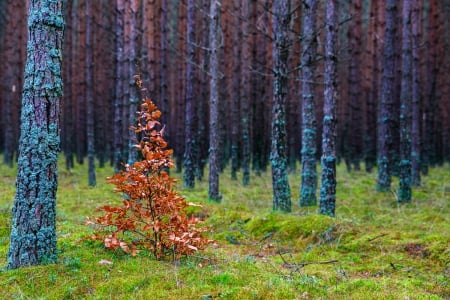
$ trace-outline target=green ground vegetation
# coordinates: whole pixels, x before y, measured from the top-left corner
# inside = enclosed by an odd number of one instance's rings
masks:
[[[362,172],[347,173],[344,166],[338,166],[338,186],[336,218],[318,215],[316,207],[301,208],[294,204],[292,213],[272,213],[271,172],[251,178],[251,185],[244,187],[240,180],[232,181],[226,173],[221,175],[220,187],[223,198],[220,204],[208,202],[208,182],[199,182],[194,189],[183,190],[181,182],[178,186],[180,192],[191,202],[202,204],[204,208],[192,207],[189,212],[205,219],[209,237],[216,240],[216,244],[192,257],[185,257],[177,261],[157,261],[149,254],[141,253],[135,258],[118,251],[112,253],[98,243],[84,239],[92,230],[84,224],[86,216],[92,216],[96,208],[102,205],[121,202],[120,196],[112,192],[112,186],[100,180],[95,188],[87,186],[87,163],[68,172],[60,169],[57,205],[57,227],[59,263],[8,271],[6,265],[16,171],[0,164],[0,294],[2,299],[450,299],[450,224],[449,220],[450,192],[450,169],[448,165],[434,169],[423,180],[423,185],[413,191],[413,202],[398,206],[396,194],[375,192],[376,172],[369,174]],[[289,176],[291,187],[299,186],[301,176],[298,172]],[[104,178],[112,174],[112,168],[98,169],[97,178]],[[293,204],[298,198],[298,188],[293,188]]]

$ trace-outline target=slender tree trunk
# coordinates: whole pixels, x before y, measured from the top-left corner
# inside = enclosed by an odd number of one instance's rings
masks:
[[[87,125],[87,143],[88,165],[88,182],[89,186],[96,186],[95,163],[95,142],[94,123],[95,115],[94,110],[93,79],[93,52],[92,45],[93,41],[92,36],[92,20],[91,5],[89,0],[85,0],[85,10],[86,32],[85,38],[86,54],[86,65],[85,69],[86,75],[86,81]]]
[[[116,72],[115,97],[114,102],[114,123],[113,127],[114,133],[114,169],[116,173],[120,171],[124,162],[123,151],[123,125],[122,114],[123,104],[122,100],[123,94],[123,80],[122,76],[123,72],[123,67],[122,63],[123,59],[123,50],[124,18],[124,5],[123,0],[116,0],[115,40],[115,46],[116,60],[115,58]]]
[[[21,132],[19,151],[18,172],[16,183],[16,193],[14,201],[12,226],[10,238],[10,246],[8,254],[8,268],[12,269],[24,266],[56,262],[57,258],[56,239],[56,213],[57,163],[60,140],[60,126],[59,122],[60,114],[60,100],[62,96],[62,77],[61,70],[64,21],[62,10],[62,1],[46,0],[30,0],[28,21],[29,37],[27,48],[27,61],[25,69],[25,78],[22,97]]]
[[[303,3],[304,12],[303,23],[303,38],[302,67],[302,152],[302,176],[300,196],[300,206],[309,206],[316,205],[316,192],[317,182],[316,159],[316,111],[314,93],[315,65],[317,46],[316,17],[318,1],[314,0],[305,0]]]
[[[359,170],[362,151],[362,112],[361,65],[363,63],[361,60],[361,56],[362,14],[363,13],[361,5],[362,0],[352,0],[351,11],[354,21],[351,25],[348,33],[350,46],[350,53],[348,85],[350,120],[346,121],[350,123],[349,133],[350,141],[348,141],[349,147],[349,153],[345,153],[349,158],[350,162],[355,170]]]
[[[380,96],[380,107],[378,125],[378,170],[377,191],[388,191],[391,186],[392,163],[393,164],[391,155],[394,141],[393,134],[396,117],[394,115],[396,111],[395,91],[395,46],[397,22],[397,14],[398,0],[387,0],[386,9],[385,40],[382,67],[382,74]]]
[[[209,137],[210,141],[209,154],[209,161],[210,165],[209,174],[209,199],[216,201],[220,201],[221,197],[219,190],[219,164],[220,166],[219,155],[220,150],[219,146],[220,141],[219,128],[219,66],[220,36],[221,32],[220,25],[220,7],[221,5],[219,0],[212,0],[210,4],[210,30],[209,34],[210,46],[210,113],[210,133]]]
[[[326,5],[325,48],[325,80],[324,103],[323,109],[324,113],[322,139],[322,155],[321,159],[322,171],[320,194],[319,209],[320,213],[331,216],[335,216],[336,185],[336,110],[338,93],[337,84],[337,32],[338,28],[337,13],[338,0],[329,0]]]
[[[241,60],[242,58],[241,70],[242,74],[241,89],[241,123],[242,145],[242,153],[243,185],[246,186],[250,184],[250,163],[251,157],[250,134],[250,109],[249,105],[250,101],[249,97],[250,91],[250,66],[251,56],[250,47],[249,24],[250,15],[249,11],[250,5],[250,1],[246,0],[242,0],[241,14],[242,18],[242,41],[242,53]]]
[[[290,14],[290,0],[281,0],[273,2],[273,14],[272,19],[274,40],[273,45],[274,77],[274,98],[272,104],[272,126],[271,130],[272,136],[270,162],[271,160],[272,172],[273,200],[273,209],[291,212],[291,196],[288,178],[287,141],[286,120],[286,96],[288,92],[288,60],[291,43],[289,36]]]
[[[241,82],[241,49],[242,35],[240,26],[240,22],[234,22],[238,24],[233,27],[233,66],[232,87],[233,85],[232,94],[231,133],[231,177],[233,180],[237,180],[237,174],[239,167],[239,155],[240,149],[239,145],[240,113]],[[241,8],[240,4],[241,0],[234,0],[234,12],[237,17]]]
[[[187,29],[186,62],[186,85],[185,108],[185,147],[183,169],[183,182],[185,187],[192,188],[195,186],[195,166],[196,156],[195,158],[196,148],[195,129],[196,125],[195,98],[196,98],[195,93],[196,75],[195,68],[196,61],[195,52],[196,49],[195,44],[195,0],[188,0],[187,5]]]
[[[138,68],[140,61],[138,54],[139,36],[142,35],[142,31],[138,24],[138,19],[137,15],[141,0],[126,0],[125,21],[125,54],[127,58],[127,68],[128,96],[127,103],[128,101],[128,125],[127,123],[128,133],[128,164],[130,165],[138,160],[138,152],[135,147],[137,143],[136,137],[134,131],[128,128],[130,126],[136,126],[136,114],[140,100],[139,94],[140,94],[139,88],[136,83],[136,77]]]
[[[400,169],[398,198],[398,202],[402,203],[411,201],[411,104],[412,70],[411,37],[411,1],[404,1],[403,5],[402,20],[402,70],[401,93],[400,124]]]
[[[411,100],[412,98],[411,109],[412,118],[411,131],[411,184],[414,186],[419,186],[421,181],[420,174],[420,161],[421,145],[420,122],[421,121],[420,114],[421,81],[420,74],[420,35],[419,37],[420,29],[420,15],[419,0],[412,0],[412,13],[411,17],[412,27],[412,92]]]

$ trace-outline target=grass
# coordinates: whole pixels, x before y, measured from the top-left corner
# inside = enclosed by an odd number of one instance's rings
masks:
[[[207,182],[199,182],[193,190],[178,189],[190,201],[203,204],[203,208],[191,211],[203,217],[210,228],[209,237],[216,240],[218,244],[195,256],[184,258],[179,261],[157,261],[148,254],[142,252],[136,259],[118,252],[107,251],[100,244],[82,239],[92,231],[84,225],[85,217],[93,215],[96,207],[121,200],[112,191],[112,187],[101,180],[111,174],[112,168],[97,169],[98,186],[94,188],[87,187],[87,166],[78,166],[71,172],[60,170],[57,204],[57,224],[59,263],[8,271],[5,267],[9,241],[9,231],[14,193],[15,170],[0,164],[0,296],[5,299],[450,299],[450,224],[449,219],[450,187],[450,169],[448,165],[434,169],[423,180],[423,185],[413,191],[413,202],[407,205],[397,206],[394,193],[378,193],[374,190],[376,175],[362,172],[347,173],[342,165],[338,169],[337,218],[316,215],[317,207],[299,208],[297,203],[300,174],[291,175],[290,180],[293,196],[293,214],[272,213],[270,173],[253,176],[249,187],[243,187],[240,182],[229,179],[228,173],[221,175],[222,204],[207,203]],[[113,264],[99,264],[102,259]]]

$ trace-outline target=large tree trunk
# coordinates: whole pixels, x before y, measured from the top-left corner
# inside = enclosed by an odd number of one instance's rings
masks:
[[[328,0],[326,8],[326,25],[325,29],[326,33],[325,48],[325,80],[324,103],[323,110],[324,114],[323,121],[322,144],[322,155],[321,159],[322,171],[320,194],[319,209],[320,213],[331,216],[335,216],[336,183],[336,110],[338,93],[336,77],[337,77],[337,32],[338,28],[337,15],[337,0]]]
[[[380,96],[380,107],[378,125],[378,171],[377,190],[382,191],[389,191],[391,184],[391,177],[393,161],[391,156],[394,142],[394,127],[396,120],[395,112],[397,111],[396,107],[395,92],[395,46],[397,22],[397,10],[398,0],[387,0],[386,9],[385,40],[382,67],[382,74]]]
[[[210,112],[210,133],[209,137],[210,141],[209,154],[209,161],[210,165],[209,172],[209,199],[216,201],[220,201],[221,197],[219,190],[219,170],[220,166],[219,155],[220,150],[219,147],[220,142],[219,125],[219,66],[220,36],[221,32],[220,25],[220,0],[212,0],[210,6],[210,33],[209,31],[210,49]]]
[[[316,110],[314,94],[314,87],[317,44],[316,19],[318,1],[314,0],[305,0],[303,3],[304,12],[303,23],[303,48],[301,66],[302,64],[302,152],[302,176],[300,196],[300,206],[309,206],[316,205],[316,200],[317,175],[316,166]]]
[[[12,226],[10,238],[10,246],[8,254],[8,269],[43,263],[56,262],[57,258],[55,221],[56,215],[57,163],[60,140],[59,134],[60,100],[62,96],[62,78],[61,69],[64,20],[62,12],[62,1],[38,0],[30,0],[28,21],[29,31],[29,39],[27,49],[27,59],[22,99],[21,132],[19,151],[18,170],[16,185],[16,193],[14,201]]]
[[[402,70],[401,93],[400,124],[400,168],[399,181],[398,202],[402,203],[411,201],[411,104],[412,70],[411,37],[411,1],[404,1],[402,15]]]
[[[288,178],[287,141],[286,122],[286,98],[288,91],[288,60],[291,43],[289,36],[290,14],[290,0],[280,0],[273,3],[273,14],[272,18],[274,41],[273,50],[274,72],[274,98],[272,104],[272,126],[271,130],[272,136],[270,159],[272,168],[273,204],[273,210],[291,211],[291,196]]]

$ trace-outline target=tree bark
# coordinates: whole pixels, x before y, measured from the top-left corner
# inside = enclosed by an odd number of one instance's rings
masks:
[[[10,238],[10,246],[8,254],[8,269],[44,263],[52,263],[57,261],[56,236],[56,228],[55,224],[56,214],[57,164],[60,140],[60,100],[62,96],[62,77],[61,70],[64,21],[62,10],[62,1],[38,0],[30,0],[28,21],[29,35],[27,50],[27,61],[25,69],[25,77],[22,98],[21,133],[19,150],[18,171],[16,183],[16,193],[14,201],[12,226]]]
[[[287,141],[286,118],[286,98],[288,91],[288,60],[291,43],[289,35],[290,15],[290,0],[281,0],[273,2],[273,12],[272,19],[274,40],[273,45],[274,83],[274,98],[272,103],[271,148],[270,158],[272,170],[273,202],[273,210],[291,211],[291,196],[288,178]]]
[[[411,105],[412,69],[411,36],[411,1],[404,1],[402,12],[402,70],[401,93],[400,122],[400,166],[398,198],[398,202],[402,203],[411,201]]]
[[[336,185],[336,111],[338,93],[337,84],[337,32],[338,28],[337,15],[337,0],[328,0],[326,7],[326,19],[325,32],[326,36],[325,45],[325,79],[324,102],[323,110],[324,114],[323,120],[322,143],[322,155],[321,159],[322,171],[319,207],[319,213],[335,217]]]
[[[395,114],[396,110],[395,91],[395,46],[397,22],[397,10],[398,0],[387,0],[386,9],[385,40],[382,67],[382,74],[380,96],[380,107],[378,123],[378,156],[377,160],[378,166],[378,170],[377,191],[386,191],[390,190],[391,184],[392,166],[393,162],[391,156],[394,145],[393,134],[396,117]]]
[[[215,201],[220,201],[221,197],[219,190],[219,167],[220,169],[219,152],[220,137],[219,130],[219,67],[220,35],[221,34],[220,23],[220,7],[221,5],[219,0],[212,0],[210,4],[210,30],[209,34],[210,46],[210,64],[209,68],[210,74],[210,122],[209,120],[210,129],[209,140],[210,138],[209,157],[210,166],[209,171],[209,199]]]
[[[304,40],[301,64],[302,66],[302,152],[302,176],[300,196],[300,206],[309,206],[316,205],[317,200],[316,197],[317,179],[316,162],[316,133],[317,129],[316,118],[316,108],[314,94],[314,87],[317,44],[316,19],[318,1],[314,0],[305,0],[303,3],[303,40]]]
[[[86,56],[86,65],[85,69],[86,75],[86,82],[87,124],[87,144],[88,166],[88,186],[96,186],[95,161],[95,122],[93,84],[94,77],[93,76],[93,54],[92,21],[91,4],[89,0],[85,0],[85,10],[86,32],[85,38]]]
[[[187,25],[186,66],[186,84],[185,107],[185,150],[183,160],[183,183],[186,188],[193,188],[195,185],[195,175],[196,147],[197,145],[195,137],[196,118],[195,105],[195,91],[196,77],[195,66],[196,62],[195,51],[196,50],[195,43],[195,0],[188,0],[187,5]]]

